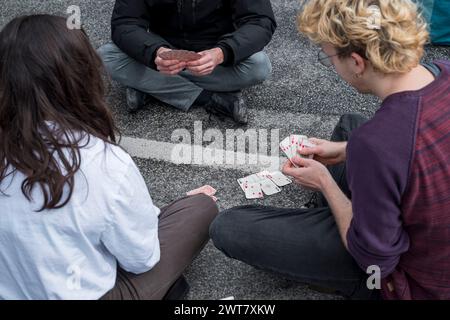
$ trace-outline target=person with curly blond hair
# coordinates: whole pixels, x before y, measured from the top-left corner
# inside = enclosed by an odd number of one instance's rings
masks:
[[[409,0],[310,0],[304,4],[298,19],[299,30],[320,47],[319,62],[328,67],[333,67],[342,78],[360,92],[375,95],[383,102],[371,120],[355,115],[343,115],[330,140],[312,139],[316,146],[300,152],[298,157],[284,165],[283,171],[301,185],[320,192],[308,208],[286,209],[248,206],[231,209],[220,214],[209,229],[215,245],[227,255],[262,269],[269,270],[311,285],[330,288],[350,298],[419,299],[450,299],[450,61],[439,61],[429,64],[420,63],[429,37],[426,24],[422,18],[415,3]]]

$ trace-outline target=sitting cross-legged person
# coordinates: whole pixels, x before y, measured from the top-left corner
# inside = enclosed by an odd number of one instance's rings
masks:
[[[355,115],[346,115],[342,117],[333,134],[331,141],[312,139],[316,146],[299,151],[299,156],[285,164],[283,171],[300,185],[320,192],[309,208],[288,209],[268,207],[248,206],[234,208],[221,213],[212,224],[210,234],[216,246],[230,257],[311,285],[334,290],[348,297],[365,299],[381,297],[385,299],[450,299],[450,62],[444,60],[426,64],[420,64],[428,38],[427,26],[422,19],[414,2],[407,0],[310,0],[305,5],[299,19],[300,31],[321,46],[318,59],[324,65],[335,70],[340,77],[360,92],[375,95],[383,102],[371,120]]]
[[[239,0],[235,1],[213,0],[116,0],[112,21],[112,43],[104,45],[98,50],[112,78],[127,87],[126,94],[127,104],[130,111],[135,112],[143,106],[146,100],[150,96],[186,112],[193,106],[201,106],[211,113],[232,118],[236,123],[244,124],[248,123],[248,112],[241,90],[263,82],[268,78],[272,69],[270,61],[263,49],[269,43],[276,28],[276,24],[270,0]],[[190,51],[197,54],[190,60],[168,54],[172,49]]]

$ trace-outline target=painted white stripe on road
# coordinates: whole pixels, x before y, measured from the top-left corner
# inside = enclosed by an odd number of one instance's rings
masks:
[[[121,145],[131,156],[139,158],[166,162],[174,164],[184,164],[216,168],[233,169],[248,172],[253,172],[259,170],[278,170],[285,159],[279,157],[279,149],[273,150],[277,153],[270,156],[263,154],[239,152],[200,146],[158,141],[154,140],[123,136],[122,138]],[[315,128],[320,125],[320,129],[330,132],[337,122],[339,118],[337,116],[294,113],[286,112],[282,113],[264,110],[259,110],[253,114],[253,122],[258,124],[269,123],[282,123],[286,125],[307,130]]]
[[[284,159],[278,156],[230,151],[198,146],[192,146],[185,144],[179,144],[122,136],[121,145],[131,156],[143,159],[148,159],[167,162],[174,164],[186,164],[216,168],[234,169],[251,172],[259,170],[278,170]],[[180,152],[184,152],[184,156],[180,157]]]

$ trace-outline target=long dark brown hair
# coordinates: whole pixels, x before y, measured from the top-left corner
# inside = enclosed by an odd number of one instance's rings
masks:
[[[105,90],[102,78],[102,63],[83,30],[68,30],[65,18],[49,15],[33,15],[16,18],[8,23],[0,33],[0,183],[8,176],[18,171],[24,174],[26,178],[22,183],[22,192],[30,202],[31,194],[36,185],[41,188],[45,202],[40,210],[61,208],[69,202],[74,188],[74,177],[81,164],[80,149],[89,143],[90,135],[116,145],[115,131],[117,131],[110,111],[105,101]]]

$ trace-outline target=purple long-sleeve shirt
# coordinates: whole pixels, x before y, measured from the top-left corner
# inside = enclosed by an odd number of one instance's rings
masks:
[[[397,287],[387,291],[396,292],[396,298],[448,297],[450,289],[450,269],[449,242],[450,234],[444,230],[450,230],[450,160],[449,148],[450,114],[450,62],[441,62],[437,64],[443,72],[436,80],[424,89],[418,91],[404,92],[389,96],[371,120],[353,132],[347,147],[347,177],[352,195],[353,219],[347,234],[348,247],[351,254],[365,271],[368,266],[375,265],[381,267],[382,278],[392,278]]]
[[[402,226],[401,215],[401,198],[407,186],[409,165],[413,147],[413,139],[415,131],[415,118],[417,113],[418,97],[404,97],[394,96],[386,99],[372,120],[368,122],[354,132],[349,141],[347,149],[347,174],[349,185],[352,195],[353,219],[347,235],[349,251],[364,270],[369,266],[376,265],[380,267],[382,272],[382,277],[389,275],[394,269],[397,264],[402,253],[407,252],[409,245],[409,238]]]

